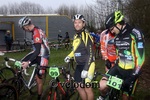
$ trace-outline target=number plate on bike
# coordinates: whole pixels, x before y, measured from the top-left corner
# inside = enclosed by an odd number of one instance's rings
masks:
[[[107,82],[107,85],[118,90],[120,90],[123,82],[123,80],[114,76],[110,76]]]
[[[54,78],[58,77],[60,75],[59,70],[57,67],[50,67],[49,70],[49,75]]]
[[[15,66],[19,67],[20,69],[21,67],[21,62],[20,61],[16,61],[15,64]]]

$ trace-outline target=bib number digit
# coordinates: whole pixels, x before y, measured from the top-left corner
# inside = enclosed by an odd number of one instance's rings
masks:
[[[57,67],[50,67],[49,70],[49,75],[54,78],[58,77],[60,75],[59,70]]]
[[[107,85],[118,90],[120,90],[123,82],[123,80],[119,78],[112,76],[110,76],[107,82]]]

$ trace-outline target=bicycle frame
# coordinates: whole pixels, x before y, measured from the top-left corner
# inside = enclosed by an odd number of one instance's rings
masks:
[[[26,87],[30,90],[32,87],[36,85],[33,81],[35,77],[36,73],[36,68],[35,66],[32,72],[31,76],[28,82],[26,81],[24,77],[23,77],[21,72],[20,71],[18,76],[20,80],[21,79]],[[32,84],[32,82],[33,82],[33,83]]]
[[[59,98],[62,97],[63,99],[67,99],[67,100],[71,98],[71,95],[72,97],[75,92],[74,89],[75,88],[69,88],[65,85],[67,84],[71,84],[71,81],[75,79],[71,76],[69,71],[68,70],[67,72],[65,67],[59,67],[53,66],[49,68],[51,68],[49,71],[50,76],[53,78],[50,82],[50,84],[43,93],[42,95],[42,99],[46,98],[45,97],[49,99],[49,100],[53,98],[55,100],[57,99],[55,98]],[[59,69],[61,69],[62,74],[65,80],[66,81],[62,81],[66,83],[61,83],[59,79],[59,74],[60,76],[59,71],[60,73]],[[63,87],[66,86],[66,88]],[[73,91],[71,90],[73,89]],[[70,71],[70,68],[69,69]]]
[[[61,91],[62,94],[66,96],[66,92],[63,88],[60,82],[58,76],[55,80],[57,81],[57,87],[55,87],[55,91],[57,88]]]
[[[17,75],[16,76],[20,80],[22,80],[26,88],[28,88],[30,90],[31,88],[37,84],[32,81],[34,80],[36,74],[37,67],[38,65],[34,66],[34,68],[33,70],[30,78],[29,81],[27,82],[27,80],[25,80],[25,78],[23,77],[23,72],[27,77],[29,74],[26,72],[26,70],[24,71],[22,68],[19,71],[17,71]],[[11,68],[11,66],[8,65],[8,62],[10,60],[10,61],[17,62],[16,60],[12,58],[7,58],[6,56],[5,60],[6,62],[5,62],[6,67]],[[19,62],[20,63],[20,62]],[[32,82],[33,82],[33,83]]]

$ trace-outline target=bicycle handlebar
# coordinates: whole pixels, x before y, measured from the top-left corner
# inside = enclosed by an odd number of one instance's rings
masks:
[[[16,60],[12,58],[5,57],[5,59],[4,57],[6,67],[11,68],[11,67],[8,63],[8,61],[11,61],[16,63],[17,62],[21,64],[21,62]],[[26,69],[25,69],[23,70],[25,75],[28,76],[29,74],[29,72],[28,74]],[[21,68],[22,68],[22,66],[18,66]]]

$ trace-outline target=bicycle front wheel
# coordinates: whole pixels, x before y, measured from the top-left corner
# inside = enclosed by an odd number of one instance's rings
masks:
[[[9,79],[13,77],[15,77],[15,73],[16,75],[15,70],[11,69],[13,68],[4,67],[0,69],[0,75],[1,83],[4,82]]]
[[[18,94],[15,88],[12,86],[8,84],[4,84],[6,83],[0,85],[0,99],[3,100],[18,100]]]
[[[120,96],[120,91],[115,89],[111,89],[109,93],[109,98],[108,96],[109,100],[119,100]]]
[[[48,86],[43,93],[41,97],[41,100],[64,100],[65,99],[65,95],[63,95],[59,89],[57,87],[55,88],[51,86]]]
[[[19,95],[21,94],[21,91],[24,85],[22,81],[22,80],[19,79],[15,77],[13,78],[11,78],[5,81],[5,83],[13,85],[16,89]]]

